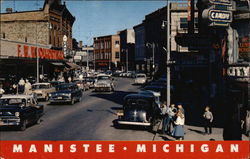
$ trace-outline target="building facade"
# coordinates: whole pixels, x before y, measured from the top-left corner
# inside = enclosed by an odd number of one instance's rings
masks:
[[[145,50],[145,28],[143,23],[142,23],[138,25],[133,27],[135,32],[135,70],[138,72],[144,72],[144,74],[146,69],[145,66],[146,61]]]
[[[12,12],[10,11],[5,13],[1,13],[1,29],[0,34],[2,39],[13,40],[13,41],[29,43],[34,44],[46,45],[53,49],[60,50],[66,45],[68,51],[72,49],[72,27],[75,19],[72,15],[67,8],[65,3],[62,5],[60,0],[45,0],[43,8],[39,10],[28,11],[16,12]]]
[[[81,66],[85,67],[86,71],[88,69],[94,69],[95,65],[94,67],[94,50],[93,46],[89,46],[83,45],[85,46],[78,46],[82,49],[80,51],[76,51],[76,53],[74,57],[74,62]]]
[[[118,35],[106,35],[108,36],[95,37],[94,40],[94,57],[95,61],[94,66],[95,64],[95,69],[106,70],[110,70],[115,69],[120,66],[120,36]]]
[[[121,70],[124,71],[129,71],[135,70],[135,37],[134,30],[132,29],[126,29],[122,31],[119,31],[120,41],[120,58]]]
[[[0,36],[1,40],[0,63],[0,76],[7,78],[10,76],[15,75],[16,79],[25,78],[31,76],[35,78],[39,77],[42,74],[46,74],[50,79],[55,78],[56,74],[63,70],[65,65],[64,61],[65,55],[72,47],[72,26],[75,20],[75,19],[67,9],[65,3],[62,5],[60,0],[45,0],[43,8],[39,10],[30,11],[14,12],[9,8],[6,13],[0,13]],[[67,47],[65,52],[62,47]],[[66,44],[66,46],[62,45]]]

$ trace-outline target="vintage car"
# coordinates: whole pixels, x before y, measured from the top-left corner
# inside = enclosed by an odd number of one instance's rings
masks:
[[[42,99],[47,101],[49,99],[48,94],[55,91],[55,88],[53,87],[52,86],[50,83],[36,83],[32,85],[32,91],[35,95],[36,93],[36,98],[39,99],[37,100]]]
[[[135,78],[134,84],[144,84],[148,81],[147,80],[146,74],[143,74],[139,73],[141,74],[137,74],[136,73]]]
[[[14,126],[18,127],[19,130],[25,130],[28,125],[31,124],[35,123],[39,124],[41,120],[42,115],[44,114],[44,110],[43,105],[39,105],[33,95],[3,95],[0,99],[0,126]]]
[[[100,91],[114,91],[114,85],[112,77],[108,75],[103,74],[99,74],[97,77],[97,81],[95,83],[94,87],[95,91],[99,92]]]
[[[77,85],[73,83],[68,83],[70,84],[65,84],[59,85],[56,87],[56,91],[49,94],[49,102],[52,103],[56,103],[69,102],[73,105],[76,101],[81,101],[82,96],[82,92]]]
[[[121,125],[130,125],[143,126],[155,131],[156,127],[160,120],[160,116],[161,110],[160,110],[158,105],[155,101],[155,97],[152,95],[147,94],[143,94],[137,93],[139,94],[130,94],[126,96],[125,95],[123,109],[117,112],[118,119],[116,124]]]
[[[73,83],[75,83],[79,88],[80,89],[83,91],[89,90],[90,88],[89,84],[84,80],[82,80],[78,79],[80,80],[74,80]]]

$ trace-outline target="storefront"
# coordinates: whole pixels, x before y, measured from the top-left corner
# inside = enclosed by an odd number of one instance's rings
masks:
[[[17,79],[23,78],[34,77],[34,79],[37,75],[37,64],[39,64],[39,74],[41,75],[45,75],[49,78],[51,79],[55,76],[55,72],[59,72],[62,71],[65,65],[64,60],[64,56],[62,51],[54,50],[50,49],[49,46],[45,46],[25,43],[5,40],[1,40],[0,66],[0,76],[3,78],[8,78],[8,76],[16,76]]]

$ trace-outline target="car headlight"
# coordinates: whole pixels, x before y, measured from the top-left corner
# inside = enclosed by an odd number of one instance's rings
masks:
[[[51,97],[53,95],[50,94],[47,96]]]
[[[18,117],[20,116],[20,113],[19,112],[15,112],[15,116]]]

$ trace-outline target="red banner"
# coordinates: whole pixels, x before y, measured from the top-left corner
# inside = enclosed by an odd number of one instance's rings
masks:
[[[158,141],[110,141],[0,141],[0,158],[3,159],[69,159],[84,159],[82,158],[91,159],[91,158],[98,159],[148,159],[146,158],[155,159],[163,159],[170,158],[179,159],[177,158],[184,159],[188,158],[197,159],[249,159],[249,141],[197,141]]]
[[[37,54],[40,59],[47,59],[62,60],[64,59],[64,55],[62,51],[55,50],[43,48],[33,47],[35,46],[22,45],[18,44],[17,47],[17,55],[18,57],[33,58],[37,58]]]

